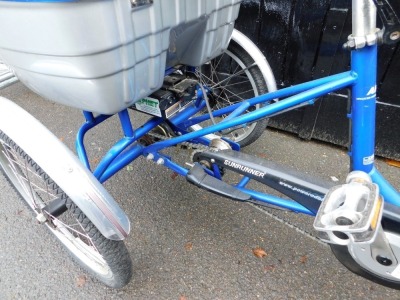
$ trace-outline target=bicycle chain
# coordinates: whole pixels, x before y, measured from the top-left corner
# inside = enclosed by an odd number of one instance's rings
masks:
[[[301,228],[298,226],[289,222],[278,215],[264,209],[262,205],[256,203],[250,202],[246,203],[250,205],[259,210],[268,216],[283,224],[284,224],[294,229],[298,232],[325,246],[328,246],[328,244],[324,242],[310,232]],[[183,149],[192,149],[196,151],[215,151],[210,147],[200,144],[188,142],[183,142],[176,145],[176,146],[187,147]],[[156,133],[150,132],[147,134],[152,137],[163,141],[168,139],[168,137]],[[274,207],[268,207],[270,208],[274,209]]]

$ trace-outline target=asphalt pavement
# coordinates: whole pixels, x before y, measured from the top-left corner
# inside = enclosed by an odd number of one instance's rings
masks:
[[[225,199],[196,188],[166,169],[143,159],[139,159],[105,184],[107,188],[124,209],[131,220],[132,232],[125,241],[133,261],[134,273],[132,281],[124,288],[117,290],[108,288],[86,275],[84,271],[74,264],[45,228],[33,222],[30,213],[1,174],[0,177],[0,299],[242,299],[400,299],[399,292],[376,284],[352,274],[335,259],[328,246],[318,241],[312,228],[313,218],[288,212],[266,209]],[[283,163],[313,175],[318,174],[328,180],[343,182],[348,171],[348,160],[345,149],[313,141],[303,141],[289,134],[273,130],[266,130],[265,134],[255,143],[243,150],[256,156]],[[58,105],[42,99],[18,83],[0,91],[0,95],[12,99],[39,119],[66,144],[73,149],[75,134],[83,119],[79,110]],[[113,118],[88,135],[87,142],[92,161],[96,161],[121,132]],[[399,169],[388,165],[384,160],[378,160],[379,169],[396,185],[400,184]],[[190,155],[172,148],[169,152],[179,161],[189,161]],[[259,247],[268,254],[261,258],[255,256],[252,250]]]

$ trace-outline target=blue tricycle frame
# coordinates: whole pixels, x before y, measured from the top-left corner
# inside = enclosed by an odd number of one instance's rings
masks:
[[[202,137],[206,135],[266,118],[304,105],[312,105],[319,97],[344,88],[351,88],[351,112],[347,115],[351,122],[351,145],[349,151],[349,155],[351,159],[351,170],[358,170],[368,173],[376,184],[380,187],[380,191],[386,202],[400,207],[400,196],[396,189],[376,170],[374,163],[375,131],[377,44],[352,51],[351,71],[341,73],[279,90],[255,97],[212,112],[214,117],[226,116],[223,122],[195,131],[190,131],[189,127],[210,119],[210,114],[197,115],[206,107],[201,88],[198,89],[198,99],[168,121],[178,133],[178,136],[146,146],[136,142],[153,129],[165,121],[162,117],[153,117],[142,126],[134,130],[127,109],[122,111],[118,115],[124,135],[107,153],[92,172],[100,182],[104,182],[140,156],[145,156],[157,162],[161,160],[164,166],[183,176],[187,176],[190,170],[176,163],[172,159],[159,151],[183,142],[192,142],[201,143],[207,145],[211,141]],[[240,190],[251,195],[252,200],[277,206],[296,212],[315,216],[316,211],[297,202],[247,189],[249,178],[245,177],[234,186]],[[87,168],[91,169],[84,145],[84,137],[87,132],[111,116],[101,115],[95,116],[90,112],[84,111],[86,121],[79,130],[76,141],[76,147],[79,158]],[[267,104],[258,109],[251,112],[243,113],[250,107],[258,104]],[[316,200],[310,206],[314,208],[319,207],[321,200]],[[230,142],[234,150],[239,150],[240,146],[236,143]],[[172,71],[168,69],[167,74]]]
[[[400,289],[400,194],[375,168],[375,137],[377,90],[377,46],[380,41],[390,43],[400,41],[400,22],[387,0],[352,0],[353,32],[345,46],[351,53],[351,67],[349,71],[259,95],[222,108],[215,106],[213,112],[208,99],[217,95],[211,87],[190,78],[191,83],[199,83],[183,89],[191,96],[182,100],[182,108],[169,117],[153,116],[137,129],[133,127],[128,108],[117,113],[124,136],[113,145],[93,170],[85,146],[85,134],[112,116],[83,111],[85,121],[78,131],[76,142],[78,158],[36,119],[13,102],[0,96],[0,167],[36,215],[36,221],[47,226],[76,259],[101,281],[112,287],[121,287],[128,283],[132,275],[131,260],[122,241],[130,232],[130,223],[127,216],[101,184],[141,156],[164,166],[187,179],[191,183],[217,194],[236,200],[281,208],[315,217],[314,227],[322,240],[329,242],[336,257],[348,268],[357,274],[390,287]],[[297,108],[312,105],[322,96],[345,88],[350,89],[350,104],[348,114],[351,136],[349,145],[350,171],[345,184],[337,186],[278,165],[240,152],[240,144],[223,137],[210,139],[211,134],[231,131]],[[180,165],[162,150],[182,144],[200,148],[193,155],[194,164]],[[239,45],[248,54],[254,63],[245,69],[257,66],[268,84],[263,72],[267,64],[260,51],[247,39]],[[250,189],[250,180],[255,180],[287,195],[288,199]],[[233,185],[223,181],[225,169],[241,174],[241,179]],[[165,70],[165,76],[177,74],[183,70],[193,74],[197,69],[188,65]],[[377,6],[382,19],[392,16],[393,20],[384,22],[388,32],[376,28]],[[156,132],[161,125],[165,125],[171,136],[160,137]],[[148,7],[157,3],[149,0],[139,2]],[[124,3],[129,9],[138,3],[132,0]],[[219,123],[215,123],[215,118],[223,118]],[[60,0],[44,0],[55,3]],[[383,10],[392,13],[382,15]]]

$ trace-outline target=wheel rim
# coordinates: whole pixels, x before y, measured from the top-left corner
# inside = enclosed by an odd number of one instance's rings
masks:
[[[213,92],[216,102],[214,109],[219,109],[227,106],[259,95],[257,87],[253,77],[249,71],[251,67],[256,67],[256,63],[247,68],[246,65],[241,59],[228,49],[220,56],[212,60],[201,67],[196,69],[196,74],[202,84],[210,88]],[[248,137],[256,127],[257,123],[253,122],[233,129],[227,130],[218,135],[236,142],[242,141]],[[201,129],[201,126],[193,126],[192,129],[195,130]],[[251,108],[251,110],[257,109],[261,106],[259,104]],[[207,125],[211,125],[209,121]]]
[[[42,209],[48,202],[58,198],[63,192],[52,184],[42,176],[38,174],[38,167],[30,163],[0,137],[0,165],[8,178],[20,194],[23,199],[36,215],[43,213]],[[68,210],[57,218],[53,216],[49,216],[51,223],[47,220],[46,225],[50,230],[67,248],[76,257],[86,266],[95,272],[103,275],[110,274],[110,268],[101,255],[90,237],[85,231],[79,221],[75,218],[70,210]]]
[[[400,236],[396,234],[388,232],[385,233],[386,238],[398,262],[389,266],[385,266],[378,262],[377,259],[372,256],[372,252],[370,244],[353,244],[348,247],[350,253],[354,260],[363,268],[372,274],[376,275],[389,280],[394,281],[400,282]]]

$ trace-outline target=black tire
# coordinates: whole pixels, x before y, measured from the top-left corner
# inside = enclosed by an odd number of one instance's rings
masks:
[[[235,41],[231,41],[226,51],[220,56],[203,65],[196,70],[197,76],[204,85],[211,88],[214,102],[211,109],[215,110],[268,92],[267,85],[259,68],[254,62],[251,56]],[[236,142],[242,146],[246,146],[256,141],[263,133],[268,123],[268,119],[263,119],[256,122],[252,123],[240,128],[226,130],[220,135]],[[249,107],[248,111],[251,111],[263,107],[260,105]],[[220,122],[222,118],[216,118],[216,123]],[[231,76],[230,80],[223,81]]]
[[[400,261],[398,261],[396,265],[388,266],[386,267],[378,263],[377,260],[371,257],[366,261],[361,261],[357,262],[358,259],[353,257],[348,248],[348,246],[335,245],[331,244],[330,246],[332,251],[337,259],[348,269],[354,273],[371,281],[387,287],[400,290],[400,276],[396,275],[396,277],[392,275],[393,270],[400,264]],[[394,232],[385,231],[386,236],[398,260],[399,260],[399,245],[398,233]],[[369,253],[368,248],[365,252]]]
[[[132,263],[128,252],[123,242],[106,239],[95,226],[75,204],[41,168],[36,162],[32,159],[15,143],[4,133],[0,130],[0,163],[1,169],[10,182],[19,193],[36,217],[41,214],[45,215],[48,221],[44,223],[50,231],[63,245],[77,262],[92,275],[108,286],[115,288],[123,287],[129,282],[132,275]],[[66,211],[59,216],[51,216],[43,210],[43,206],[55,199],[62,199],[66,207]]]

